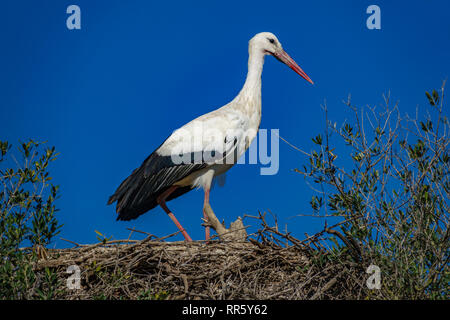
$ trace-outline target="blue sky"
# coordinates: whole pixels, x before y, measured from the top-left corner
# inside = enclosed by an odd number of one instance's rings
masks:
[[[350,116],[341,101],[351,94],[354,104],[375,106],[382,103],[382,94],[390,91],[403,112],[413,113],[427,104],[424,91],[439,87],[450,74],[450,2],[446,1],[181,1],[59,1],[16,1],[3,2],[0,14],[0,139],[15,143],[27,139],[46,140],[61,153],[51,169],[54,180],[61,188],[59,220],[64,224],[61,236],[80,243],[95,242],[97,230],[116,239],[127,237],[132,227],[162,236],[178,230],[161,209],[156,208],[132,222],[116,222],[115,208],[106,205],[107,198],[124,178],[136,167],[175,129],[194,118],[229,102],[239,91],[244,82],[247,70],[247,42],[257,32],[268,31],[276,34],[285,49],[315,82],[314,87],[272,57],[267,57],[264,68],[262,93],[263,103],[261,129],[279,129],[282,137],[305,150],[312,149],[311,138],[322,131],[324,121],[320,104],[327,100],[330,120],[341,122]],[[280,169],[276,176],[260,176],[260,165],[239,165],[228,171],[226,186],[212,190],[211,203],[218,217],[229,222],[243,215],[269,210],[278,216],[280,227],[287,223],[294,235],[312,234],[322,228],[324,220],[304,217],[290,218],[301,213],[310,214],[309,202],[312,192],[301,176],[291,171],[307,161],[303,155],[280,141]],[[194,191],[171,202],[169,206],[194,239],[203,239],[204,232],[201,226],[203,191]],[[66,25],[66,7],[76,3],[81,9],[81,30],[67,30]],[[371,3],[381,7],[381,30],[368,30],[366,9]],[[69,245],[58,239],[53,245],[61,247]]]

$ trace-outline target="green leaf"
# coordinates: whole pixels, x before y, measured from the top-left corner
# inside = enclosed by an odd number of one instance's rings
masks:
[[[435,103],[432,97],[429,92],[425,92],[426,95],[429,101],[430,105],[435,106]]]
[[[435,90],[433,90],[432,93],[433,99],[436,105],[439,104],[439,100],[440,100],[438,92]]]
[[[318,145],[322,145],[322,137],[320,133],[318,136],[312,139],[313,142]]]

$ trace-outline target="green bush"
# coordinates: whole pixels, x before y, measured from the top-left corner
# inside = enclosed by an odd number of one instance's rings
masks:
[[[364,109],[353,106],[349,98],[346,103],[354,117],[353,123],[346,122],[340,127],[328,120],[327,109],[325,105],[326,131],[313,139],[316,148],[308,155],[309,163],[296,171],[312,182],[314,193],[310,204],[317,214],[337,216],[343,218],[338,230],[328,230],[334,243],[335,259],[350,259],[366,268],[373,263],[381,269],[381,289],[370,291],[370,297],[385,299],[448,299],[450,278],[449,261],[449,199],[450,185],[449,122],[444,113],[444,84],[439,91],[433,90],[431,94],[427,92],[428,107],[419,109],[415,117],[403,116],[400,112],[397,104],[392,106],[388,96],[381,110],[368,107]]]
[[[11,146],[7,141],[0,141],[0,181],[1,185],[0,194],[0,255],[1,259],[0,272],[0,299],[45,298],[51,298],[52,284],[55,280],[50,271],[46,270],[44,274],[34,274],[33,265],[45,246],[59,233],[60,227],[55,216],[56,208],[54,203],[58,196],[58,186],[52,184],[48,169],[49,164],[56,159],[55,147],[45,149],[42,143],[29,140],[18,148],[20,155],[19,160],[10,152]]]

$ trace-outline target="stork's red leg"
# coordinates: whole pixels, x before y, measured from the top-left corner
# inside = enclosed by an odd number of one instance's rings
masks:
[[[166,204],[165,200],[171,193],[177,189],[177,186],[172,186],[168,189],[157,198],[158,203],[168,215],[176,225],[183,235],[186,241],[191,242],[193,242],[192,241],[191,237],[187,234],[186,230],[183,228],[174,215],[169,209]]]
[[[204,205],[209,204],[209,194],[210,190],[209,189],[205,189]],[[208,243],[208,241],[210,238],[210,228],[211,227],[207,226],[205,228],[205,239]],[[205,218],[206,222],[207,224],[209,220],[207,215],[204,209],[203,210],[204,220]]]

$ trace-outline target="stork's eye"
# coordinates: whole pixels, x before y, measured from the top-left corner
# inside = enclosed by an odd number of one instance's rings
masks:
[[[269,42],[273,44],[274,42],[275,44],[275,40],[270,38],[268,38]]]

